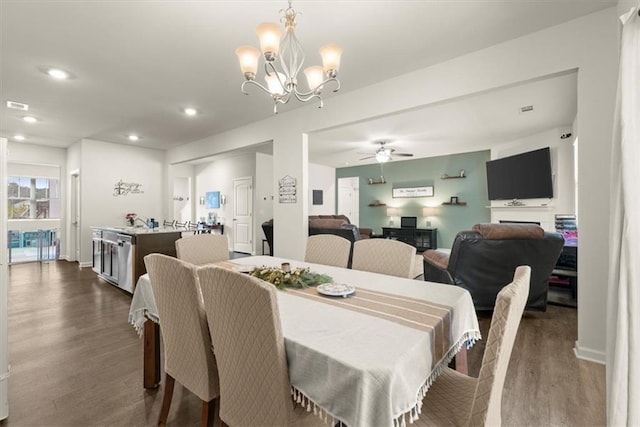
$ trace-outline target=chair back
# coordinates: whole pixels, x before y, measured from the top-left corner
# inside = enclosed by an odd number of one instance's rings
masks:
[[[164,348],[164,371],[204,401],[209,401],[219,396],[219,383],[215,357],[211,349],[211,341],[203,305],[200,294],[197,273],[193,265],[163,254],[151,254],[144,257],[159,315]]]
[[[469,424],[474,426],[501,425],[501,405],[502,395],[505,378],[517,332],[528,296],[532,269],[528,266],[520,266],[516,269],[513,281],[499,292],[493,313],[490,328],[474,397]]]
[[[191,236],[183,237],[175,241],[177,258],[195,265],[201,265],[229,259],[228,240],[226,236],[217,234],[199,234]]]
[[[548,297],[549,278],[563,249],[564,239],[559,233],[544,231],[540,226],[533,224],[476,224],[471,231],[459,232],[453,243],[447,269],[455,285],[465,288],[471,293],[476,310],[492,310],[498,293],[504,285],[511,282],[517,266],[528,264],[531,268],[531,280],[530,291],[526,308],[530,310],[545,311]]]
[[[414,266],[415,262],[416,248],[400,241],[387,239],[365,239],[354,242],[352,268],[355,270],[360,270],[407,278],[413,278]]]
[[[227,424],[233,426],[280,426],[287,425],[293,411],[284,340],[279,314],[275,286],[253,277],[213,266],[206,266],[198,270],[208,321],[220,374],[221,399],[220,404],[220,418]]]
[[[351,249],[351,242],[344,238],[336,235],[328,234],[313,235],[308,237],[305,256],[305,262],[327,265],[345,268],[348,266],[349,257]]]

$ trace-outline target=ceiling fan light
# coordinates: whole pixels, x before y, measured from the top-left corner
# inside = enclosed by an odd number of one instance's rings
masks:
[[[237,48],[235,51],[239,61],[241,70],[247,80],[253,80],[257,72],[259,58],[260,56],[260,52],[256,47],[244,45]]]
[[[265,78],[270,92],[275,95],[284,95],[285,91],[281,83],[286,78],[284,74],[280,73],[273,73],[270,75],[266,75]]]
[[[324,74],[322,66],[312,66],[305,69],[304,73],[306,77],[308,86],[310,90],[315,91],[321,85],[324,80]]]
[[[282,39],[282,30],[278,24],[272,23],[261,23],[256,30],[260,43],[260,47],[265,59],[270,62],[274,60],[278,56],[281,37]]]
[[[391,154],[391,150],[387,149],[382,148],[384,149],[379,149],[376,153],[376,160],[380,163],[384,163],[390,160]]]
[[[340,46],[333,44],[329,44],[324,46],[320,48],[320,53],[322,57],[324,71],[328,77],[336,77],[340,66],[341,57],[343,50]]]

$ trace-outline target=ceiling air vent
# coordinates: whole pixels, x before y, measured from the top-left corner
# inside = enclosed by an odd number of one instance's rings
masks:
[[[519,112],[522,113],[530,112],[534,109],[532,105],[530,105],[526,106],[520,107]]]
[[[29,108],[30,107],[26,104],[18,102],[12,101],[7,101],[6,104],[8,108],[16,109],[24,111],[27,111]]]

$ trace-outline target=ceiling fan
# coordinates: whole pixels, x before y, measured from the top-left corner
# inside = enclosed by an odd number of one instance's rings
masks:
[[[374,158],[380,163],[384,163],[388,161],[393,159],[394,156],[401,157],[413,157],[413,154],[409,153],[398,153],[392,148],[386,147],[387,141],[378,141],[374,143],[381,145],[374,153],[358,153],[361,154],[368,154],[368,156],[358,160],[365,160],[369,159]]]

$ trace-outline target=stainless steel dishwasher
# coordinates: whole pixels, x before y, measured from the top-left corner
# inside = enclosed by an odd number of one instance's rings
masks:
[[[118,233],[113,231],[103,230],[102,235],[102,255],[101,276],[111,283],[117,284],[118,278],[118,248],[117,239]]]
[[[131,235],[119,234],[117,236],[117,245],[118,249],[117,258],[117,262],[118,266],[117,271],[117,285],[128,292],[133,294],[133,238]]]
[[[96,273],[100,274],[102,271],[102,230],[92,229],[92,243],[93,257],[92,268]]]

